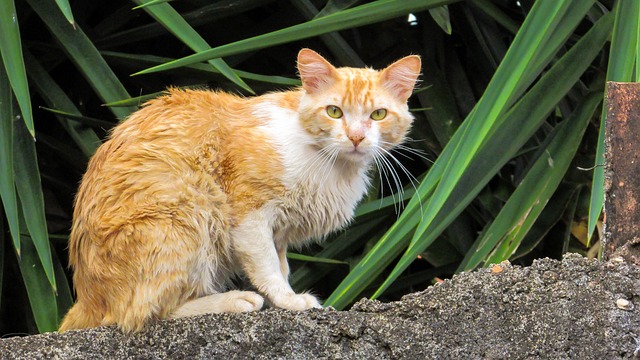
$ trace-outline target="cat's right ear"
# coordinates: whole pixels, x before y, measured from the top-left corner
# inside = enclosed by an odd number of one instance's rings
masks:
[[[297,65],[299,74],[302,82],[302,86],[306,91],[306,92],[311,94],[316,92],[333,83],[336,75],[336,68],[332,65],[320,55],[314,51],[306,48],[298,52]]]

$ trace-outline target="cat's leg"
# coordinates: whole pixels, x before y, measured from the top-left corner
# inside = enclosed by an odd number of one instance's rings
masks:
[[[273,232],[268,221],[269,215],[266,210],[257,210],[246,215],[242,222],[232,230],[232,239],[237,258],[251,282],[268,300],[275,307],[293,310],[303,310],[315,307],[321,307],[317,299],[309,294],[295,294],[284,275],[281,266],[281,260],[286,261],[286,254],[281,251],[282,256],[279,255],[273,240]]]
[[[281,244],[276,246],[276,250],[278,255],[280,267],[280,270],[282,274],[285,279],[288,279],[290,272],[290,271],[286,255],[287,253],[287,246]]]
[[[257,293],[250,291],[229,291],[229,292],[213,294],[188,301],[176,309],[170,316],[172,318],[177,318],[197,315],[211,313],[236,312],[247,312],[260,310],[263,305],[264,298]]]

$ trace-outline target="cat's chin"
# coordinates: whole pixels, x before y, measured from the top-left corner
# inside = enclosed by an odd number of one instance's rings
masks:
[[[356,149],[352,149],[350,150],[342,152],[341,157],[348,162],[360,165],[361,164],[367,163],[373,158],[369,152]]]

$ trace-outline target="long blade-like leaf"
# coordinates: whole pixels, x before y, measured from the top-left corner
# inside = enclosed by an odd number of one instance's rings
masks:
[[[31,103],[28,84],[22,52],[22,46],[14,0],[4,0],[0,2],[0,54],[4,63],[4,66],[21,111],[24,121],[32,137],[36,136],[35,135]]]
[[[211,49],[209,45],[182,17],[169,3],[158,3],[153,6],[145,6],[144,10],[173,34],[193,50],[197,52],[201,52]],[[228,79],[250,93],[254,93],[252,89],[221,59],[208,60],[209,63]],[[142,5],[150,0],[132,0],[137,4]]]
[[[56,330],[58,328],[63,316],[67,313],[68,309],[73,305],[73,298],[70,286],[66,276],[65,271],[59,258],[54,250],[52,254],[53,255],[55,274],[56,278],[56,282],[58,286],[58,290],[56,294],[53,294],[56,296],[57,312],[58,318],[57,316]]]
[[[468,254],[459,270],[470,270],[481,264],[493,250],[493,254],[486,260],[485,265],[492,263],[498,263],[509,258],[518,247],[524,237],[544,208],[564,176],[581,142],[585,130],[596,108],[602,100],[602,93],[595,93],[585,99],[570,118],[558,125],[549,144],[511,196],[491,225]]]
[[[553,31],[569,6],[569,1],[537,1],[534,5],[491,81],[472,115],[466,121],[470,125],[464,128],[461,141],[456,143],[451,159],[447,164],[439,184],[430,200],[422,220],[415,232],[409,247],[392,272],[375,295],[379,294],[412,263],[416,256],[426,248],[425,236],[437,214],[449,197],[471,161],[474,157],[500,115],[506,111],[506,107],[513,95],[513,90],[519,86],[519,81],[527,71],[528,66],[549,38],[543,35]]]
[[[640,21],[640,1],[616,1],[615,6],[615,22],[609,54],[609,61],[606,77],[607,81],[627,82],[632,80],[634,66],[638,69],[636,56],[638,44],[638,28]],[[591,192],[591,200],[589,209],[588,232],[588,245],[603,208],[604,198],[604,152],[605,126],[606,108],[603,107],[595,163]]]
[[[14,183],[13,160],[13,102],[11,88],[4,67],[0,63],[0,197],[2,201],[14,246],[18,254],[20,254],[19,221],[18,212],[17,197]]]
[[[104,60],[89,38],[85,34],[80,27],[74,28],[68,25],[63,15],[54,3],[48,0],[27,0],[57,39],[69,56],[98,95],[105,102],[110,102],[130,97],[126,90],[114,73]],[[117,118],[123,119],[137,109],[133,107],[110,107],[109,109]]]
[[[60,10],[71,25],[75,27],[75,23],[74,19],[69,2],[67,1],[69,0],[55,0]]]
[[[459,1],[459,0],[380,0],[335,13],[300,24],[276,31],[218,47],[189,56],[139,72],[133,75],[143,74],[171,69],[217,58],[260,49],[271,46],[282,44],[331,32],[361,26],[394,18],[412,12],[416,12]]]
[[[13,150],[15,182],[26,226],[41,263],[45,273],[54,291],[56,287],[44,207],[44,199],[41,185],[34,140],[29,134],[23,122],[16,118],[13,122],[14,136],[14,146]],[[23,241],[21,247],[26,246]],[[22,255],[27,255],[23,250]]]
[[[601,18],[543,77],[498,123],[500,127],[484,145],[465,175],[467,180],[461,182],[465,188],[454,192],[460,196],[451,198],[434,221],[437,225],[424,241],[433,241],[476,195],[493,176],[518,150],[534,133],[549,112],[581,76],[607,40],[613,23],[613,14],[608,14]],[[426,200],[437,183],[438,176],[442,174],[441,162],[447,160],[451,153],[451,148],[447,146],[436,162],[399,219],[380,240],[361,262],[356,265],[325,303],[340,309],[350,302],[393,261],[395,257],[408,243],[407,235],[414,229],[420,219],[420,202]],[[458,130],[450,142],[460,141],[462,132]],[[464,122],[460,128],[467,126],[469,122]]]
[[[34,241],[27,236],[22,235],[21,240],[22,254],[18,259],[19,266],[26,289],[32,312],[39,332],[49,332],[57,330],[58,326],[58,314],[55,294],[55,290],[49,285],[48,275],[44,269],[40,260],[38,252],[34,245]]]
[[[172,61],[173,59],[151,55],[130,54],[107,51],[102,51],[101,54],[107,58],[118,59],[128,61],[138,67],[160,64],[165,62]],[[238,70],[234,70],[237,75],[244,79],[282,85],[293,86],[300,86],[300,80],[281,76],[276,76],[264,75]],[[200,72],[218,74],[220,73],[217,69],[205,64],[195,64],[188,66],[186,67]],[[109,106],[109,104],[104,105]]]
[[[4,288],[3,287],[3,280],[4,270],[5,248],[4,241],[6,233],[4,227],[3,222],[0,222],[0,289]],[[0,207],[0,215],[1,217],[4,213]],[[0,296],[0,308],[2,305],[2,296]],[[2,295],[2,293],[0,290],[0,295]]]
[[[302,261],[306,262],[323,264],[340,265],[348,265],[348,263],[344,261],[324,257],[316,256],[311,256],[297,253],[287,252],[287,259]]]
[[[31,81],[39,94],[48,105],[67,112],[77,116],[81,116],[80,112],[73,102],[69,99],[67,95],[33,56],[27,50],[25,53],[25,59]],[[79,123],[60,118],[61,123],[82,151],[86,158],[91,157],[101,143],[101,140],[93,130]]]

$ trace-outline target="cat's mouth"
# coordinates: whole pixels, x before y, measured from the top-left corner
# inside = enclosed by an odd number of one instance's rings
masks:
[[[367,150],[361,147],[352,147],[348,150],[344,150],[343,154],[346,158],[352,161],[362,161],[368,159],[370,154]]]

